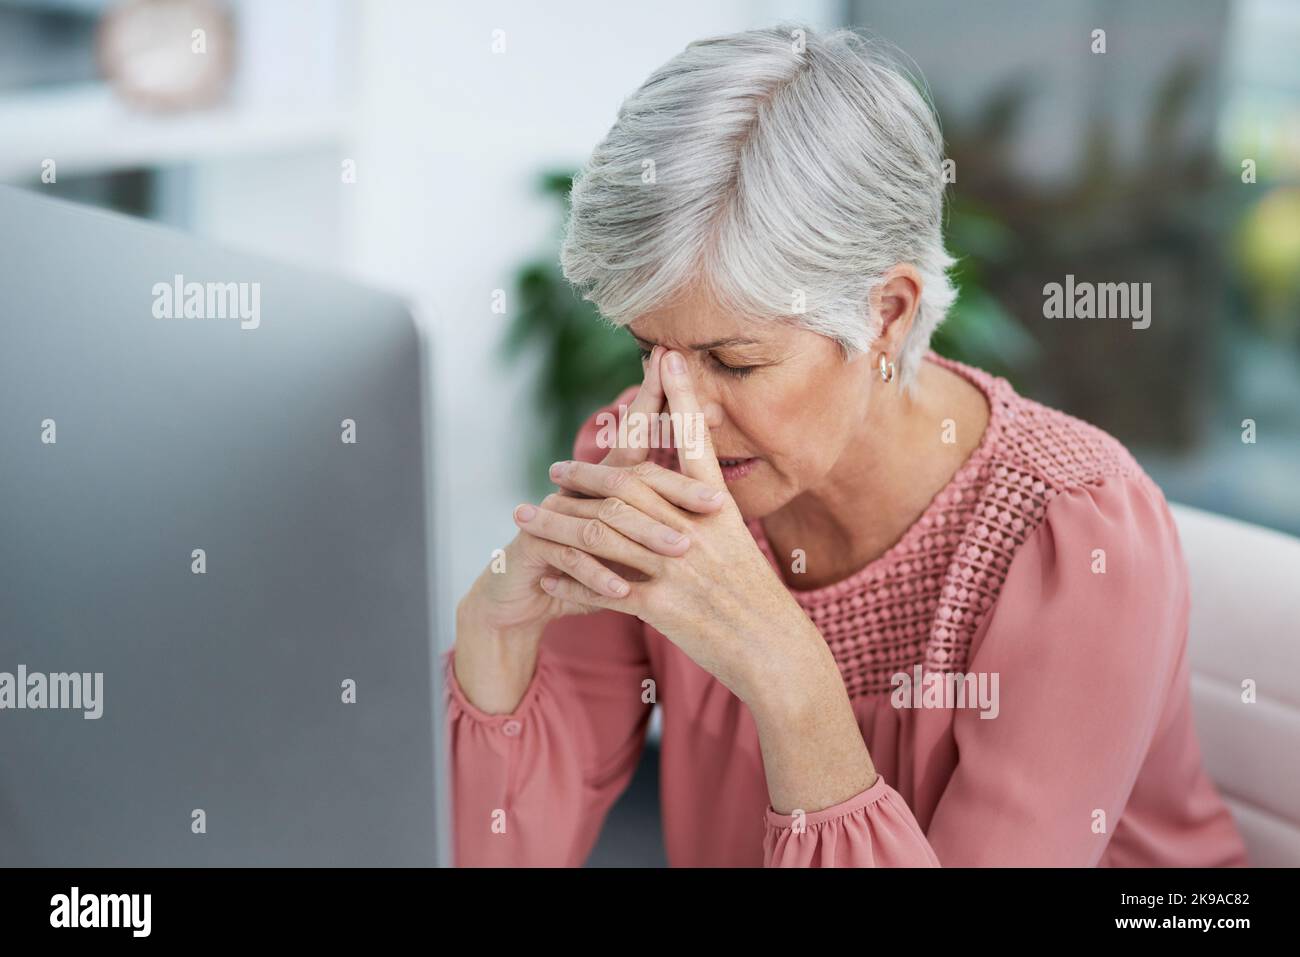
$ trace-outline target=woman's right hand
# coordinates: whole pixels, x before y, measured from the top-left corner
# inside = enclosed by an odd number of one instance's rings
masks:
[[[541,579],[570,577],[603,594],[621,598],[629,583],[643,579],[639,573],[613,562],[602,562],[580,548],[565,545],[521,531],[482,573],[458,605],[454,665],[456,679],[470,701],[488,714],[510,713],[518,706],[534,672],[541,636],[547,623],[562,616],[585,614],[603,609],[547,594]],[[527,508],[544,512],[547,525],[564,524],[575,533],[573,541],[588,541],[583,535],[622,535],[669,557],[684,554],[690,546],[677,508],[704,514],[721,508],[725,495],[709,501],[700,483],[647,462],[649,448],[612,448],[599,463],[619,469],[609,495],[603,499],[562,492],[550,495],[539,506],[521,505],[516,510],[516,522],[522,524]],[[656,346],[648,358],[645,378],[627,414],[658,415],[666,402],[659,371],[662,349]],[[618,499],[619,485],[626,482],[649,483],[668,504],[652,519]]]
[[[600,593],[616,597],[626,594],[627,581],[636,581],[639,575],[619,566],[610,567],[583,551],[540,538],[521,530],[480,576],[460,604],[461,617],[498,634],[526,634],[539,636],[544,625],[555,618],[603,610],[598,606],[582,605],[547,594],[541,586],[541,578],[570,576]],[[646,363],[647,373],[628,410],[628,414],[658,415],[665,401],[659,370],[660,347],[656,346]],[[578,517],[576,513],[597,510],[596,499],[559,500],[568,494],[560,491],[538,505],[524,504],[515,509],[516,522],[528,522],[539,508]],[[684,553],[689,543],[668,543],[664,533],[674,530],[658,524],[619,531],[668,556]],[[650,451],[645,448],[611,448],[600,464],[631,468],[646,460]],[[579,507],[578,502],[594,503]]]

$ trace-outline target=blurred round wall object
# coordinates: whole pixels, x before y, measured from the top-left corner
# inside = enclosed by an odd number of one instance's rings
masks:
[[[100,21],[97,38],[97,55],[103,73],[114,90],[131,105],[154,110],[183,110],[210,104],[220,99],[226,90],[233,71],[234,26],[226,6],[214,0],[128,0],[108,10]]]

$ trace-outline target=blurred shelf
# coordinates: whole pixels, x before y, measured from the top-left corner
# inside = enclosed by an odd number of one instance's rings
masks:
[[[343,145],[351,127],[350,113],[324,106],[243,107],[221,106],[177,114],[152,114],[129,108],[102,83],[57,90],[0,95],[0,182],[39,178],[42,161],[54,158],[59,176],[99,173],[144,166],[169,165],[231,157],[252,156]]]

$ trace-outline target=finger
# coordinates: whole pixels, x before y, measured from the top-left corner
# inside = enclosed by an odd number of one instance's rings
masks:
[[[526,553],[543,561],[599,595],[614,598],[626,596],[631,588],[628,582],[589,554],[573,547],[563,545],[526,533],[521,542]]]
[[[638,543],[630,540],[599,518],[580,518],[528,505],[521,505],[515,510],[514,517],[519,528],[535,536],[576,548],[598,558],[607,559],[629,566],[647,574],[657,574],[662,567],[663,558]]]
[[[631,466],[646,460],[649,454],[649,429],[639,434],[646,436],[645,447],[622,447],[617,444],[617,437],[626,434],[633,434],[629,425],[625,433],[622,420],[624,411],[629,418],[634,415],[648,417],[659,416],[665,401],[659,367],[659,359],[663,351],[662,347],[655,345],[646,361],[646,371],[641,386],[626,411],[615,410],[620,417],[614,446],[609,449],[601,463],[616,466]],[[575,497],[581,494],[573,490],[561,489],[561,494]],[[638,422],[637,418],[631,418],[632,423]]]
[[[626,414],[629,419],[628,434],[632,434],[633,423],[642,422],[647,423],[650,416],[657,415],[663,407],[665,397],[663,392],[659,367],[659,360],[663,351],[660,346],[654,346],[646,363],[646,370],[641,387],[626,410]],[[632,444],[645,447],[613,447],[606,456],[602,463],[614,466],[631,466],[645,460],[649,453],[648,430],[638,434],[647,438],[646,442]],[[624,434],[621,428],[619,434]]]
[[[618,498],[578,498],[554,494],[541,501],[541,508],[580,518],[599,518],[629,539],[663,555],[672,557],[682,555],[690,548],[690,539],[685,532],[655,519]]]
[[[543,576],[539,582],[540,587],[550,595],[564,601],[576,603],[581,605],[608,608],[616,610],[625,610],[625,601],[596,591],[566,575],[559,576]]]
[[[647,461],[628,469],[612,469],[608,466],[576,461],[554,463],[550,473],[552,480],[566,490],[573,490],[592,497],[616,496],[643,511],[658,517],[662,514],[655,508],[652,499],[659,498],[681,509],[704,514],[715,512],[722,506],[724,495],[722,490],[709,484]]]
[[[726,485],[714,449],[710,432],[699,404],[684,358],[678,352],[668,351],[660,360],[663,388],[675,428],[680,424],[681,433],[677,438],[678,459],[680,468],[684,475],[704,482],[718,489],[725,489]]]

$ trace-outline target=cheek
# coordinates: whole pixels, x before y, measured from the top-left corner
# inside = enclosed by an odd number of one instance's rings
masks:
[[[788,376],[755,385],[752,389],[734,389],[724,402],[730,424],[752,452],[767,459],[778,471],[802,486],[814,483],[832,468],[855,432],[855,425],[865,413],[863,386],[860,379],[836,360],[792,370]]]
[[[801,460],[817,461],[817,449],[843,424],[833,412],[834,402],[818,387],[801,382],[771,384],[749,390],[736,390],[724,403],[728,422],[752,452],[788,469]]]
[[[768,407],[780,430],[803,439],[800,444],[824,441],[842,426],[845,397],[841,395],[841,383],[832,377],[811,372],[790,383],[774,395]]]

